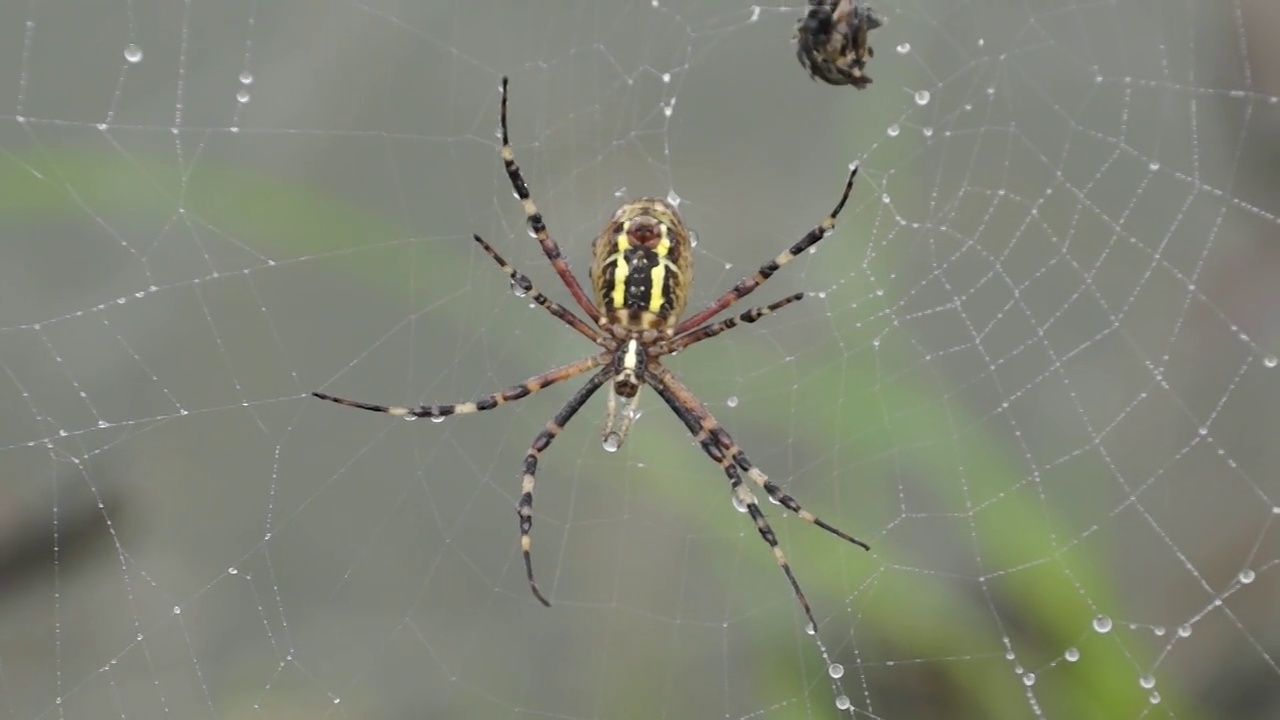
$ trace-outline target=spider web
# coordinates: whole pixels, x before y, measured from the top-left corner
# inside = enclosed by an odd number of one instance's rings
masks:
[[[1280,62],[1271,46],[1280,18],[1268,2],[912,2],[882,7],[867,91],[810,83],[787,42],[803,7],[686,0],[620,3],[129,1],[107,4],[8,3],[0,12],[0,171],[4,177],[0,283],[0,716],[8,718],[593,717],[868,718],[1274,717],[1279,705],[1277,414]],[[699,233],[692,304],[704,303],[805,233],[835,203],[850,161],[863,167],[837,231],[750,298],[763,303],[803,289],[805,302],[669,361],[763,470],[820,516],[872,543],[865,554],[765,505],[820,622],[813,636],[751,522],[732,509],[723,477],[651,392],[622,451],[602,451],[597,397],[542,457],[535,510],[533,558],[551,610],[528,596],[513,511],[524,449],[569,394],[561,387],[484,415],[414,425],[318,402],[311,389],[388,404],[466,400],[588,353],[579,337],[518,297],[469,237],[478,231],[554,298],[568,300],[526,229],[497,156],[497,84],[510,73],[512,142],[538,202],[581,277],[589,239],[624,198],[666,195]]]

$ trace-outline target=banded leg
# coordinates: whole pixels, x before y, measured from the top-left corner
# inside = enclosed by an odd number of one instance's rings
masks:
[[[589,339],[598,344],[602,337],[599,331],[589,326],[570,311],[548,298],[535,288],[527,276],[508,263],[484,240],[477,234],[472,237],[508,276],[512,284],[517,287],[536,304],[545,309],[557,318]]]
[[[537,466],[541,453],[545,451],[572,418],[604,383],[610,379],[612,368],[606,368],[594,376],[572,396],[556,415],[544,427],[534,439],[525,457],[521,493],[517,506],[520,532],[520,544],[529,585],[534,596],[546,607],[551,605],[540,591],[534,579],[531,560],[531,539],[533,496]]]
[[[748,295],[766,281],[784,265],[790,262],[798,255],[824,238],[835,226],[835,221],[849,198],[859,166],[855,164],[851,170],[844,190],[835,208],[816,226],[799,241],[770,261],[761,266],[757,273],[742,280],[703,310],[683,321],[676,327],[674,334],[679,335],[697,327]]]
[[[610,358],[607,354],[588,357],[530,378],[523,382],[495,393],[488,394],[471,401],[451,404],[421,405],[413,407],[387,406],[356,401],[319,392],[310,393],[315,397],[342,405],[383,413],[402,418],[440,418],[489,410],[506,403],[521,399],[549,386],[577,376],[601,366]]]
[[[744,484],[738,468],[710,432],[705,421],[693,410],[701,404],[695,399],[681,397],[678,389],[669,386],[665,379],[672,377],[667,370],[660,368],[645,375],[646,379],[686,426],[707,455],[720,466],[730,482],[730,488],[737,504],[742,505],[752,519],[761,537],[770,547],[808,621],[816,631],[817,625],[811,607],[778,542],[776,535],[769,524],[754,495]]]
[[[741,322],[750,324],[786,306],[803,299],[804,293],[797,293],[765,306],[755,307],[735,317],[731,317],[714,324],[703,326],[673,340],[667,344],[668,352],[675,353],[694,344],[714,337],[737,326]]]
[[[501,155],[505,169],[515,192],[521,202],[529,227],[533,230],[540,245],[555,271],[574,299],[593,322],[600,323],[603,318],[601,311],[592,304],[572,272],[557,243],[549,234],[542,215],[531,198],[530,191],[519,167],[514,158],[514,152],[509,140],[507,116],[508,90],[508,78],[503,75],[501,88],[500,124],[502,139]]]
[[[782,490],[751,462],[725,429],[677,378],[663,367],[651,373],[654,379],[665,387],[692,419],[681,418],[696,436],[701,432],[705,432],[712,442],[726,453],[730,462],[740,468],[771,498],[802,519],[842,539],[866,550],[870,549],[868,544],[835,527],[803,508],[797,500]],[[690,422],[697,423],[690,427]]]

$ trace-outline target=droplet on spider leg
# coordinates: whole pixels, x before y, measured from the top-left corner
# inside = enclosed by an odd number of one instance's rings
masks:
[[[614,432],[610,432],[603,437],[602,442],[602,448],[607,452],[613,453],[618,451],[622,444],[622,440],[618,433]]]
[[[748,512],[748,507],[746,502],[736,494],[732,494],[731,499],[733,506],[738,512],[743,513]]]
[[[516,281],[511,281],[510,285],[510,289],[513,295],[517,297],[524,297],[529,294],[529,290]]]
[[[439,423],[444,422],[446,416],[431,416],[430,418],[431,422],[435,423]]]

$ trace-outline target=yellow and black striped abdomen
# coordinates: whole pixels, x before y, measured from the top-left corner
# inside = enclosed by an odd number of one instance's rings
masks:
[[[593,259],[590,275],[595,298],[610,323],[635,330],[656,329],[674,326],[685,308],[692,271],[692,258],[688,231],[675,209],[662,199],[646,198],[625,204],[616,212],[593,244]]]

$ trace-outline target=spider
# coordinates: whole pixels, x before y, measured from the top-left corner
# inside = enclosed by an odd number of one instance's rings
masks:
[[[808,12],[797,24],[795,36],[797,58],[813,79],[820,79],[832,85],[852,85],[860,91],[873,80],[864,73],[867,60],[874,56],[873,48],[868,44],[868,33],[882,25],[882,19],[871,7],[859,4],[854,0],[810,0]]]
[[[515,160],[507,129],[507,77],[501,82],[501,156],[506,172],[537,240],[561,281],[590,322],[540,293],[526,275],[509,264],[478,234],[472,238],[508,277],[514,289],[599,347],[600,352],[533,377],[509,388],[466,402],[409,407],[369,404],[318,392],[311,394],[327,401],[408,419],[445,417],[488,410],[527,397],[547,387],[593,371],[588,380],[537,434],[524,458],[521,492],[517,505],[521,550],[529,588],[538,602],[551,606],[534,579],[530,550],[535,477],[541,455],[594,393],[611,383],[604,434],[604,448],[615,451],[626,436],[641,386],[650,386],[683,423],[706,454],[721,467],[728,480],[735,505],[746,510],[779,564],[812,627],[817,627],[808,602],[754,494],[744,482],[744,474],[770,498],[808,522],[867,550],[870,546],[816,517],[766,477],[689,389],[660,363],[662,358],[719,335],[743,323],[752,323],[804,297],[800,293],[713,323],[711,319],[754,291],[781,267],[829,234],[852,189],[858,166],[854,164],[836,208],[801,239],[701,310],[681,322],[693,273],[690,233],[673,204],[661,199],[641,198],[622,205],[610,218],[594,242],[590,281],[595,301],[590,300],[546,226]],[[620,415],[617,397],[628,403]]]

